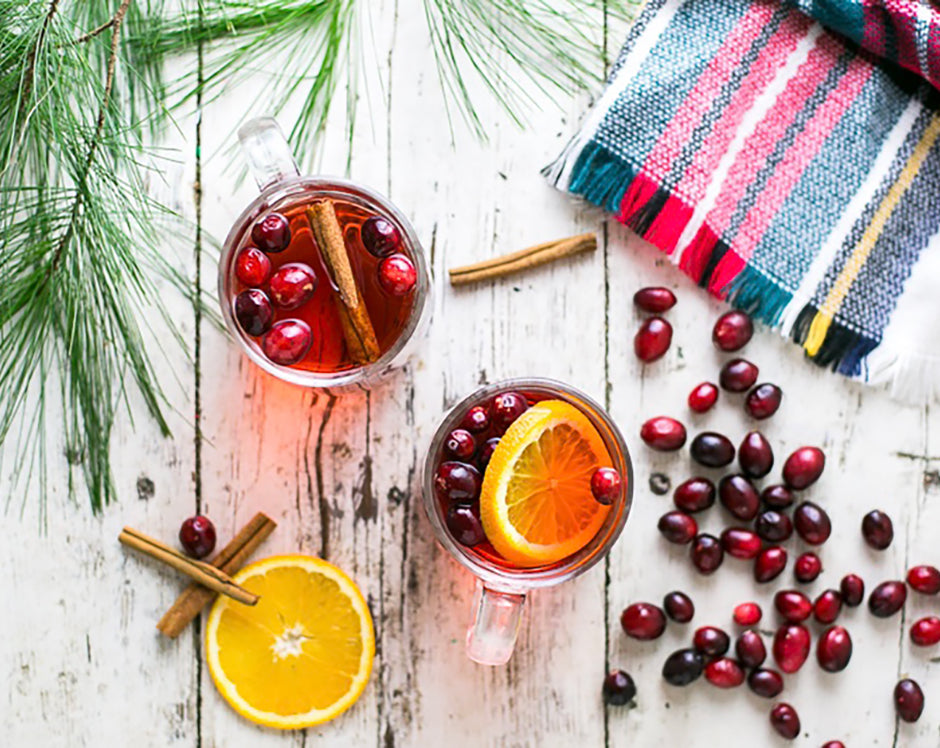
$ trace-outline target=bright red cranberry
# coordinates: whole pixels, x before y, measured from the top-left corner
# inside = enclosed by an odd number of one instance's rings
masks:
[[[794,568],[794,574],[798,582],[803,583],[809,583],[813,581],[818,577],[822,570],[822,562],[815,553],[807,552],[800,555],[796,560]]]
[[[665,629],[666,621],[663,611],[658,607],[649,603],[642,602],[632,604],[623,610],[621,617],[621,624],[624,631],[628,636],[640,640],[652,640],[660,637]]]
[[[687,623],[694,617],[694,605],[691,599],[683,593],[678,591],[673,591],[664,596],[663,607],[667,615],[673,620],[679,623]]]
[[[709,663],[705,669],[705,676],[708,681],[717,687],[722,688],[734,688],[744,683],[745,675],[744,671],[735,660],[726,657],[722,657]]]
[[[413,290],[417,281],[417,271],[411,259],[406,255],[399,253],[384,258],[379,264],[377,271],[379,284],[386,293],[393,296],[405,296]]]
[[[475,502],[479,495],[482,482],[482,478],[478,470],[471,465],[456,461],[445,461],[437,469],[434,479],[434,487],[438,497],[451,503],[468,504]]]
[[[289,223],[286,217],[278,213],[270,213],[254,225],[251,232],[253,242],[262,250],[269,253],[281,252],[287,248],[291,240],[291,232]]]
[[[746,667],[751,669],[759,667],[766,659],[767,652],[762,638],[759,633],[753,630],[746,630],[740,634],[735,644],[735,652],[739,661]]]
[[[267,281],[271,271],[271,261],[262,251],[255,247],[245,247],[236,255],[235,272],[237,279],[246,286],[255,287],[260,286]]]
[[[690,446],[691,457],[699,463],[708,467],[723,467],[731,463],[735,455],[735,448],[728,438],[715,432],[702,432],[695,437]]]
[[[833,741],[828,741],[822,745],[822,748],[846,748],[844,742],[837,740],[831,740]]]
[[[669,511],[661,517],[658,524],[659,531],[669,542],[679,544],[686,544],[691,542],[698,532],[698,527],[694,518],[682,511]]]
[[[762,546],[761,538],[752,531],[742,528],[726,528],[721,535],[721,542],[723,550],[731,556],[735,558],[748,560],[753,559],[760,553]]]
[[[813,607],[814,616],[817,621],[824,624],[829,624],[835,621],[841,611],[842,603],[842,596],[838,591],[831,589],[827,589],[820,594],[814,602]]]
[[[605,678],[603,682],[602,693],[605,704],[616,706],[622,706],[633,700],[637,692],[635,684],[631,676],[623,670],[612,670]]]
[[[922,646],[930,646],[940,643],[940,618],[933,616],[929,616],[920,619],[911,626],[910,633],[910,638],[915,645]]]
[[[794,673],[802,666],[808,656],[810,648],[810,635],[808,630],[805,626],[795,623],[788,623],[781,626],[775,634],[772,647],[774,659],[781,670],[785,673]]]
[[[754,479],[762,478],[769,473],[774,463],[774,456],[770,444],[760,432],[750,431],[743,439],[738,449],[738,461],[745,476]]]
[[[677,450],[685,444],[686,438],[686,429],[678,420],[664,416],[660,416],[649,419],[642,425],[640,433],[641,439],[651,448],[658,451],[672,451]]]
[[[825,455],[818,447],[806,447],[799,448],[789,455],[783,467],[783,478],[786,485],[791,489],[802,490],[816,482],[824,470],[825,462]]]
[[[262,339],[262,350],[269,359],[279,365],[289,366],[297,363],[305,357],[311,346],[313,340],[311,328],[304,321],[296,319],[286,319],[275,323]]]
[[[670,289],[663,287],[644,287],[635,293],[633,299],[635,305],[645,311],[655,314],[659,314],[672,308],[676,303],[676,296]]]
[[[841,580],[840,587],[840,593],[844,604],[849,607],[856,607],[861,604],[864,597],[865,584],[862,578],[854,574],[848,574]]]
[[[745,345],[751,338],[753,334],[753,325],[749,316],[740,311],[729,311],[721,316],[714,325],[712,337],[714,344],[720,349],[727,352],[737,351]]]
[[[894,698],[896,710],[900,718],[909,723],[916,722],[922,714],[924,706],[924,695],[919,685],[913,679],[904,679],[898,682],[894,690]]]
[[[779,484],[766,486],[761,493],[760,497],[766,506],[776,509],[783,509],[788,507],[794,502],[794,495],[785,485]]]
[[[748,677],[748,684],[750,688],[755,694],[764,698],[774,698],[782,692],[784,685],[782,676],[776,671],[769,669],[761,669],[759,668],[752,671]]]
[[[791,705],[784,703],[779,703],[772,708],[769,718],[771,725],[778,734],[784,738],[790,740],[796,739],[799,735],[801,728],[799,717],[796,711]]]
[[[730,639],[727,633],[721,629],[713,626],[703,626],[695,631],[693,639],[693,645],[696,650],[709,657],[719,657],[725,654],[729,650],[730,644]]]
[[[831,533],[831,524],[828,514],[819,506],[811,502],[803,502],[794,509],[793,520],[797,534],[807,543],[813,545],[820,545],[828,539]]]
[[[735,358],[724,364],[719,373],[719,383],[722,388],[728,391],[737,393],[744,392],[754,385],[759,373],[758,367],[745,359]]]
[[[760,420],[770,417],[778,410],[782,399],[782,390],[777,386],[771,383],[762,383],[754,387],[748,394],[745,400],[745,410],[754,418]]]
[[[903,607],[907,594],[905,584],[899,581],[888,581],[880,584],[873,589],[869,597],[868,606],[871,613],[877,617],[882,618],[889,617],[897,612]]]
[[[494,397],[490,408],[492,425],[500,433],[505,432],[519,416],[527,410],[529,406],[525,397],[517,392],[510,391],[498,394]]]
[[[786,540],[792,535],[793,529],[792,522],[788,516],[775,510],[767,510],[759,514],[755,522],[755,529],[758,535],[764,540],[775,543],[781,542]]]
[[[818,640],[816,652],[818,664],[827,672],[838,672],[844,670],[851,658],[852,652],[852,642],[848,631],[843,626],[831,626],[822,633]]]
[[[479,514],[478,504],[467,505],[455,503],[448,507],[445,520],[447,528],[456,541],[466,546],[475,546],[485,540],[485,534]]]
[[[380,258],[388,257],[399,250],[401,243],[401,237],[398,229],[392,222],[381,216],[372,216],[363,223],[361,229],[361,237],[364,247],[374,256]]]
[[[779,546],[772,546],[763,550],[755,560],[754,573],[754,577],[757,582],[764,583],[771,581],[782,573],[786,566],[788,556],[786,550]]]
[[[670,346],[673,332],[671,324],[661,317],[652,317],[645,320],[641,325],[634,338],[634,350],[637,357],[644,363],[650,363],[659,359],[666,353]]]
[[[486,440],[486,441],[481,448],[477,460],[480,471],[485,471],[491,458],[493,453],[501,440],[497,437],[495,437]]]
[[[473,433],[480,433],[486,431],[490,425],[490,419],[489,412],[486,406],[478,405],[470,408],[461,423],[460,427]]]
[[[607,467],[600,467],[593,474],[590,482],[592,494],[599,503],[605,505],[612,505],[621,494],[621,488],[622,484],[619,472],[613,468]]]
[[[280,267],[273,275],[270,280],[270,291],[273,302],[281,308],[291,310],[300,307],[312,297],[317,287],[318,281],[314,271],[307,265],[303,263],[288,263]]]
[[[762,611],[759,605],[753,602],[746,602],[738,605],[734,608],[733,615],[734,621],[738,624],[744,626],[755,626],[761,619],[762,615]]]
[[[708,479],[701,477],[694,477],[679,485],[675,490],[673,497],[675,505],[680,509],[690,513],[705,510],[714,504],[716,493],[715,485]]]
[[[234,314],[240,326],[246,334],[256,337],[263,334],[270,329],[274,315],[273,309],[270,301],[266,294],[259,289],[248,289],[238,294],[234,301]]]
[[[682,649],[674,652],[666,659],[662,672],[663,678],[670,684],[676,686],[685,686],[700,678],[705,664],[703,655],[694,649]]]
[[[723,550],[720,541],[710,534],[700,533],[695,539],[692,545],[690,554],[693,564],[699,572],[705,575],[713,573],[721,564],[723,560]]]
[[[717,400],[719,392],[718,388],[713,383],[707,382],[703,382],[695,387],[690,393],[688,397],[688,405],[690,409],[697,413],[702,413],[706,412],[714,405]]]
[[[476,450],[476,443],[474,437],[467,431],[463,429],[456,429],[449,433],[445,441],[445,447],[449,454],[458,460],[469,460]]]
[[[198,559],[206,557],[214,550],[216,542],[216,531],[214,525],[207,517],[199,515],[188,518],[182,523],[179,532],[179,541],[186,553],[191,556]]]
[[[920,565],[910,569],[907,576],[907,581],[912,589],[923,594],[933,595],[940,592],[940,571],[935,567],[928,565]]]
[[[880,510],[873,510],[864,516],[861,527],[863,537],[869,546],[877,550],[884,550],[889,547],[894,537],[893,524],[889,516]]]
[[[756,516],[760,506],[758,493],[751,482],[743,476],[735,474],[723,477],[718,483],[718,493],[721,504],[736,518],[745,521],[753,520]]]
[[[801,592],[794,590],[781,590],[776,593],[774,599],[774,604],[776,609],[785,620],[790,623],[799,623],[806,620],[813,613],[813,606],[808,597]]]

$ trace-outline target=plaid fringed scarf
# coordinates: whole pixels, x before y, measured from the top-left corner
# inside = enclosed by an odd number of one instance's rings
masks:
[[[898,393],[916,399],[939,389],[940,369],[940,91],[940,10],[925,0],[652,0],[632,28],[604,93],[560,158],[545,171],[556,185],[601,206],[667,254],[700,285],[792,337],[813,361],[866,381],[891,381]]]

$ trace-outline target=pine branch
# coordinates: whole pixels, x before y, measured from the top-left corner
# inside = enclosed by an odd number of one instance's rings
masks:
[[[114,26],[116,22],[116,18],[112,18],[90,31],[75,39],[70,43],[73,45],[78,45],[83,44],[103,33]]]

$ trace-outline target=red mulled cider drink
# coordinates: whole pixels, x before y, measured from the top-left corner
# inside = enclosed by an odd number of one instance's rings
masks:
[[[458,404],[440,425],[426,457],[423,495],[426,512],[442,545],[478,578],[473,621],[467,636],[468,657],[483,664],[503,664],[512,654],[527,590],[561,583],[587,570],[604,556],[621,532],[630,509],[632,492],[632,468],[627,448],[616,426],[596,403],[573,388],[551,380],[516,379],[485,387]]]
[[[286,141],[272,118],[249,121],[239,132],[239,138],[262,194],[240,215],[226,240],[220,265],[219,288],[224,317],[249,356],[265,370],[289,382],[316,387],[369,383],[403,361],[408,352],[408,344],[425,320],[429,285],[423,253],[409,223],[389,201],[365,188],[342,180],[300,177]]]

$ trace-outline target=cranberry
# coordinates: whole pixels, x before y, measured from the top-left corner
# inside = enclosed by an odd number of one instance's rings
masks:
[[[471,465],[456,461],[445,461],[437,469],[434,479],[434,487],[439,498],[455,503],[468,504],[475,502],[479,495],[482,482],[482,478],[478,470]]]
[[[781,626],[775,634],[773,642],[773,656],[781,670],[785,673],[794,673],[800,668],[808,657],[810,646],[810,635],[808,630],[805,626],[795,623],[788,623]]]
[[[911,626],[910,633],[910,638],[915,645],[922,646],[929,646],[937,644],[940,640],[940,618],[933,616],[929,616],[920,619]]]
[[[774,599],[774,606],[783,618],[790,623],[799,623],[807,619],[812,614],[813,606],[808,597],[801,592],[794,590],[781,590],[776,593]]]
[[[825,465],[825,455],[818,447],[800,447],[788,456],[783,468],[783,478],[786,485],[792,489],[802,490],[816,482],[822,473]]]
[[[613,670],[604,679],[602,689],[603,699],[606,704],[614,706],[622,706],[629,702],[635,697],[637,692],[635,684],[631,676],[622,670]]]
[[[700,477],[694,477],[679,485],[674,492],[673,498],[676,506],[686,512],[696,512],[709,508],[714,504],[716,492],[714,484],[706,478]]]
[[[641,325],[634,338],[634,350],[637,357],[644,363],[650,363],[659,359],[667,352],[672,340],[672,327],[669,322],[660,317],[652,317],[645,320]]]
[[[759,605],[753,602],[746,602],[738,605],[734,608],[733,615],[734,621],[738,624],[744,626],[752,626],[757,624],[761,619],[762,615],[762,611]]]
[[[698,527],[694,518],[687,514],[679,511],[669,511],[661,517],[658,524],[658,529],[665,539],[672,543],[685,544],[691,542],[698,532]]]
[[[770,444],[760,432],[752,431],[745,435],[738,449],[738,461],[743,473],[748,477],[754,479],[762,478],[769,473],[774,463],[774,456]]]
[[[815,553],[807,552],[800,555],[796,560],[794,568],[794,574],[798,582],[803,583],[809,583],[813,581],[818,577],[822,570],[822,562]]]
[[[755,527],[757,534],[764,540],[775,543],[785,541],[792,535],[793,529],[792,522],[788,516],[775,510],[768,510],[757,516]]]
[[[778,734],[786,739],[792,740],[798,737],[801,729],[799,717],[796,711],[791,705],[784,703],[779,703],[772,708],[769,718],[771,725]]]
[[[704,668],[704,659],[701,653],[693,649],[682,649],[674,652],[666,659],[662,671],[663,678],[670,684],[676,686],[685,686],[699,678]]]
[[[663,287],[644,287],[635,293],[633,299],[635,305],[644,311],[656,314],[664,312],[672,308],[676,302],[676,296],[670,289]]]
[[[737,393],[744,392],[754,385],[759,373],[758,367],[745,359],[736,358],[729,361],[721,368],[719,375],[719,383],[724,390]]]
[[[769,669],[761,669],[759,668],[752,671],[748,677],[748,684],[750,688],[755,694],[764,698],[774,698],[782,692],[784,685],[782,676],[776,671]]]
[[[673,591],[664,596],[663,607],[667,615],[673,620],[679,623],[687,623],[694,617],[694,605],[691,599],[683,593],[678,591]]]
[[[818,664],[827,672],[838,672],[844,670],[851,658],[852,652],[852,642],[848,631],[843,626],[831,626],[824,631],[818,640],[816,652]]]
[[[266,356],[275,363],[280,365],[289,366],[297,363],[305,357],[312,344],[312,331],[305,321],[294,319],[286,319],[275,323],[262,339],[262,348]]]
[[[759,420],[765,419],[773,415],[779,408],[782,398],[782,391],[778,386],[771,383],[762,383],[754,387],[748,394],[745,400],[745,408],[752,417]]]
[[[864,582],[858,575],[852,574],[848,574],[841,580],[840,587],[840,593],[844,604],[849,607],[857,607],[863,601],[865,587]]]
[[[822,748],[845,748],[845,744],[841,741],[837,740],[831,740],[833,741],[828,741],[822,745]]]
[[[620,621],[624,631],[628,636],[640,640],[650,640],[655,639],[662,635],[666,625],[666,621],[663,611],[658,607],[649,603],[642,602],[632,604],[623,610]]]
[[[273,302],[278,306],[284,309],[291,310],[300,307],[312,297],[316,289],[318,282],[313,270],[308,265],[301,263],[289,263],[280,267],[270,279],[270,290]]]
[[[501,433],[505,432],[519,416],[527,410],[529,406],[525,397],[521,393],[509,391],[498,394],[493,399],[491,407],[491,416],[492,424],[497,431]]]
[[[399,230],[392,222],[381,216],[372,216],[363,223],[360,231],[363,244],[372,255],[379,258],[387,257],[397,252],[401,244],[401,238]]]
[[[728,438],[715,432],[702,432],[693,439],[690,448],[692,458],[702,465],[710,467],[724,467],[733,461],[735,453],[735,448]]]
[[[695,631],[693,639],[693,645],[696,650],[709,657],[719,657],[725,654],[729,650],[730,644],[730,639],[727,633],[721,629],[713,626],[703,626]]]
[[[702,533],[697,535],[691,547],[690,555],[693,563],[699,572],[705,575],[713,573],[721,564],[723,560],[723,552],[721,544],[718,539],[709,534]]]
[[[269,277],[271,270],[271,261],[262,251],[255,247],[245,247],[236,255],[235,272],[237,279],[246,286],[255,287],[262,285]]]
[[[797,534],[807,543],[813,545],[819,545],[823,543],[829,538],[831,531],[831,524],[828,514],[819,506],[811,502],[803,502],[794,509],[793,520]]]
[[[647,420],[641,427],[640,435],[643,441],[651,448],[658,451],[672,451],[677,450],[685,444],[686,438],[686,429],[678,420],[664,416],[659,416]]]
[[[757,668],[765,661],[767,652],[762,638],[756,631],[750,630],[746,630],[741,633],[738,638],[735,645],[735,652],[740,663],[748,668]]]
[[[736,518],[745,521],[749,521],[755,518],[759,509],[759,496],[757,491],[748,479],[741,475],[736,474],[723,477],[718,483],[718,493],[721,504]]]
[[[923,594],[933,595],[940,592],[940,571],[935,567],[928,565],[920,565],[910,569],[907,576],[907,581],[912,589]]]
[[[198,559],[206,557],[214,550],[216,542],[216,531],[214,525],[206,516],[197,515],[188,518],[182,523],[179,532],[179,541],[186,553],[191,556]]]
[[[880,510],[873,510],[864,516],[861,527],[863,537],[869,546],[877,550],[884,550],[889,547],[894,537],[893,524],[889,516]]]
[[[722,657],[709,663],[705,669],[705,676],[708,681],[717,687],[722,688],[731,688],[739,686],[744,682],[745,676],[744,669],[734,660],[726,657]]]
[[[267,295],[259,289],[249,289],[238,294],[234,301],[234,314],[241,328],[250,336],[260,336],[270,329],[274,315],[271,303]]]
[[[695,387],[690,393],[688,397],[688,405],[690,409],[697,413],[702,413],[706,412],[714,405],[717,400],[719,392],[717,387],[713,383],[707,382],[703,382]]]
[[[869,611],[878,618],[887,618],[899,611],[905,603],[907,593],[904,583],[899,581],[888,581],[880,584],[871,592],[868,602]]]
[[[827,589],[820,594],[814,602],[813,607],[814,616],[817,621],[824,624],[829,624],[835,621],[841,611],[842,603],[842,596],[838,591],[831,589]]]
[[[456,503],[449,506],[446,515],[446,526],[456,541],[466,546],[475,546],[485,540],[485,535],[479,514],[478,504],[469,505]]]
[[[621,478],[619,472],[612,468],[608,467],[600,467],[593,474],[590,482],[592,494],[597,502],[603,505],[612,505],[621,494]]]
[[[467,431],[463,429],[456,429],[446,436],[445,447],[449,454],[459,460],[467,460],[472,457],[476,449],[476,443],[474,437]]]
[[[755,560],[754,573],[754,577],[757,582],[764,583],[772,580],[781,574],[785,567],[787,562],[787,554],[786,550],[779,546],[773,546],[764,549]]]
[[[729,311],[721,316],[714,325],[712,338],[714,343],[719,349],[729,352],[736,351],[743,347],[751,338],[753,334],[753,325],[749,316],[739,311]]]
[[[487,430],[490,425],[490,418],[488,409],[482,405],[478,405],[470,408],[461,423],[460,427],[473,433],[480,433]]]
[[[785,485],[779,484],[764,487],[760,497],[766,506],[776,509],[781,509],[789,507],[794,502],[794,495]]]
[[[494,452],[500,441],[498,437],[487,439],[480,450],[477,460],[478,465],[481,471],[485,471],[486,468]]]
[[[749,560],[754,558],[760,553],[762,546],[760,537],[752,531],[742,528],[726,528],[721,535],[721,542],[723,550],[734,558]]]
[[[291,240],[291,232],[289,223],[286,217],[278,213],[271,213],[253,225],[251,233],[253,242],[264,251],[270,253],[281,252],[287,248]]]
[[[417,281],[417,271],[411,259],[406,255],[399,253],[384,258],[379,264],[377,271],[379,284],[386,293],[393,296],[405,296],[413,290]]]
[[[898,682],[894,690],[894,698],[896,710],[900,718],[909,723],[916,722],[922,714],[924,706],[924,695],[919,685],[913,679],[904,679]]]

